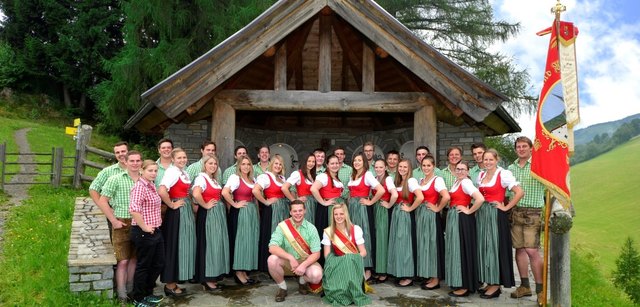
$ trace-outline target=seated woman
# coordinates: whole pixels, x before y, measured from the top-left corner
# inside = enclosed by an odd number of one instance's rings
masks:
[[[371,299],[366,295],[363,288],[364,278],[364,269],[363,258],[366,254],[362,229],[358,226],[351,223],[348,212],[345,205],[341,203],[333,206],[333,217],[328,228],[324,229],[322,242],[325,260],[323,282],[323,286],[325,295],[323,299],[326,303],[333,305],[347,305],[354,304],[359,306],[371,303]]]

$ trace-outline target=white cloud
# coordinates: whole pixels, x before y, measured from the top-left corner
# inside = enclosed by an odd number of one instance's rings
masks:
[[[640,113],[640,87],[637,83],[640,79],[640,20],[624,20],[618,12],[633,8],[619,7],[625,3],[614,5],[605,1],[566,1],[562,3],[567,6],[567,11],[562,14],[562,20],[574,22],[580,31],[576,43],[579,82],[581,123],[578,127],[585,127],[598,123],[620,119],[632,114]],[[542,74],[546,59],[548,36],[539,37],[534,34],[552,25],[554,17],[550,10],[556,1],[526,1],[496,0],[492,2],[496,18],[513,22],[520,22],[522,28],[519,36],[493,47],[504,53],[513,55],[519,66],[529,72],[534,90],[533,94],[538,95],[542,85]],[[521,116],[518,120],[525,135],[533,136],[534,126],[533,116]]]

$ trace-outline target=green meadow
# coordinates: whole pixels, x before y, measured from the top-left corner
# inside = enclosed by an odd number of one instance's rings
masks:
[[[636,137],[628,142],[598,157],[575,166],[571,168],[571,177],[572,197],[576,213],[574,220],[574,225],[571,231],[571,248],[581,254],[589,254],[596,262],[597,268],[607,277],[611,277],[611,273],[615,268],[615,261],[619,254],[621,246],[627,237],[631,237],[636,243],[636,249],[640,248],[640,212],[638,208],[638,201],[640,197],[640,137]]]

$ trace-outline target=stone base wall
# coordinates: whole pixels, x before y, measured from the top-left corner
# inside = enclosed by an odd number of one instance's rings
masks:
[[[361,145],[368,140],[373,141],[383,153],[393,149],[400,151],[403,144],[413,140],[413,128],[406,128],[383,131],[364,131],[359,134],[343,132],[317,132],[275,131],[247,128],[236,128],[236,143],[246,146],[252,159],[256,160],[258,148],[263,144],[285,143],[294,148],[297,152],[299,159],[303,159],[309,152],[316,148],[332,149],[339,145],[345,148],[347,160],[357,151],[361,150]],[[484,135],[478,128],[466,125],[458,126],[453,126],[443,122],[438,122],[437,129],[437,152],[436,161],[439,168],[447,165],[446,150],[451,146],[459,146],[463,148],[463,159],[473,161],[470,147],[472,143],[482,142]],[[202,120],[191,124],[175,124],[166,129],[165,136],[173,140],[175,146],[183,147],[187,153],[190,162],[196,162],[200,157],[199,149],[202,141],[210,137],[210,124],[208,120]],[[409,159],[414,159],[414,153],[405,152],[401,153]]]
[[[69,283],[71,292],[90,292],[99,295],[105,295],[109,298],[113,298],[114,282],[114,271],[113,267],[116,263],[114,252],[110,240],[108,227],[105,216],[90,198],[78,197],[76,200],[72,225],[68,258]]]

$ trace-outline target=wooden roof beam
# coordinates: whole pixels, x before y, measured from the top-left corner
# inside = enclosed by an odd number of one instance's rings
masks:
[[[237,110],[268,111],[295,111],[344,112],[414,112],[426,105],[433,105],[435,99],[427,93],[399,92],[378,92],[374,93],[352,92],[343,92],[339,91],[323,93],[315,91],[285,91],[281,92],[260,90],[223,90],[214,97],[215,101],[225,103]]]

